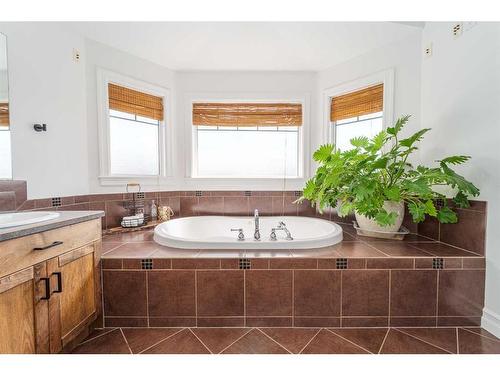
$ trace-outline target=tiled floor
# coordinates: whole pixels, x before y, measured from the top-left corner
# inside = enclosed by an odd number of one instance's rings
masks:
[[[72,352],[76,354],[254,354],[455,354],[500,354],[500,340],[485,330],[478,328],[456,328],[354,328],[332,329],[298,328],[121,328],[97,330]]]

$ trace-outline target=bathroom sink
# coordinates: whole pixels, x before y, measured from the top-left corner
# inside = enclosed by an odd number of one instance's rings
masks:
[[[8,213],[0,214],[0,229],[31,224],[46,221],[55,219],[59,217],[61,213],[55,212],[19,212],[15,213]]]

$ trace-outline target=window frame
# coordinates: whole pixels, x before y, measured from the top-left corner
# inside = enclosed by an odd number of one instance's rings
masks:
[[[357,91],[381,83],[383,84],[383,102],[382,129],[392,126],[394,119],[393,113],[394,109],[394,69],[389,69],[335,86],[323,90],[323,143],[335,143],[335,129],[336,125],[330,120],[331,101],[333,97]]]
[[[173,102],[170,88],[161,87],[114,72],[100,68],[97,68],[97,99],[98,121],[99,147],[99,180],[101,185],[107,185],[114,186],[123,185],[131,180],[141,183],[143,185],[157,185],[172,177],[173,138],[172,121],[172,114]],[[108,89],[109,82],[118,85],[149,94],[161,97],[163,101],[164,111],[164,119],[160,123],[158,129],[159,175],[123,174],[111,174],[110,145],[110,115]]]
[[[309,141],[310,137],[309,120],[309,94],[293,95],[289,93],[263,93],[259,94],[255,93],[250,94],[234,93],[230,95],[224,94],[191,93],[186,96],[185,100],[186,106],[185,110],[186,138],[188,141],[185,153],[186,161],[186,173],[188,184],[198,185],[201,181],[207,186],[214,188],[241,188],[246,190],[257,188],[278,188],[287,185],[287,188],[296,189],[301,189],[309,170],[309,164],[306,157],[309,151]],[[196,174],[197,150],[195,146],[197,145],[197,130],[192,121],[192,112],[193,104],[197,102],[218,103],[239,103],[243,102],[254,103],[290,103],[290,102],[302,104],[302,126],[299,127],[298,136],[298,177],[273,176],[267,177],[252,177],[200,176]],[[290,182],[284,184],[284,180]]]

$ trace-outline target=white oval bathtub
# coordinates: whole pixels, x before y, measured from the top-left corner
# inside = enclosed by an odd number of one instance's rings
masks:
[[[304,249],[324,247],[336,244],[342,241],[342,227],[332,222],[316,218],[291,216],[260,216],[260,229],[261,241],[254,240],[254,217],[208,216],[198,216],[174,219],[158,225],[154,231],[154,239],[158,244],[174,248],[203,250],[210,249]],[[284,222],[291,233],[293,240],[286,240],[284,231],[276,231],[277,241],[270,240],[271,229],[277,227],[280,221]],[[242,241],[238,241],[238,232],[232,232],[230,228],[242,228],[246,239]]]

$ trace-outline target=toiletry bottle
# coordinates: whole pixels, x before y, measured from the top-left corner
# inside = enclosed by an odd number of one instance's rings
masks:
[[[154,200],[153,200],[151,204],[151,218],[152,220],[156,220],[158,215],[158,210]]]

